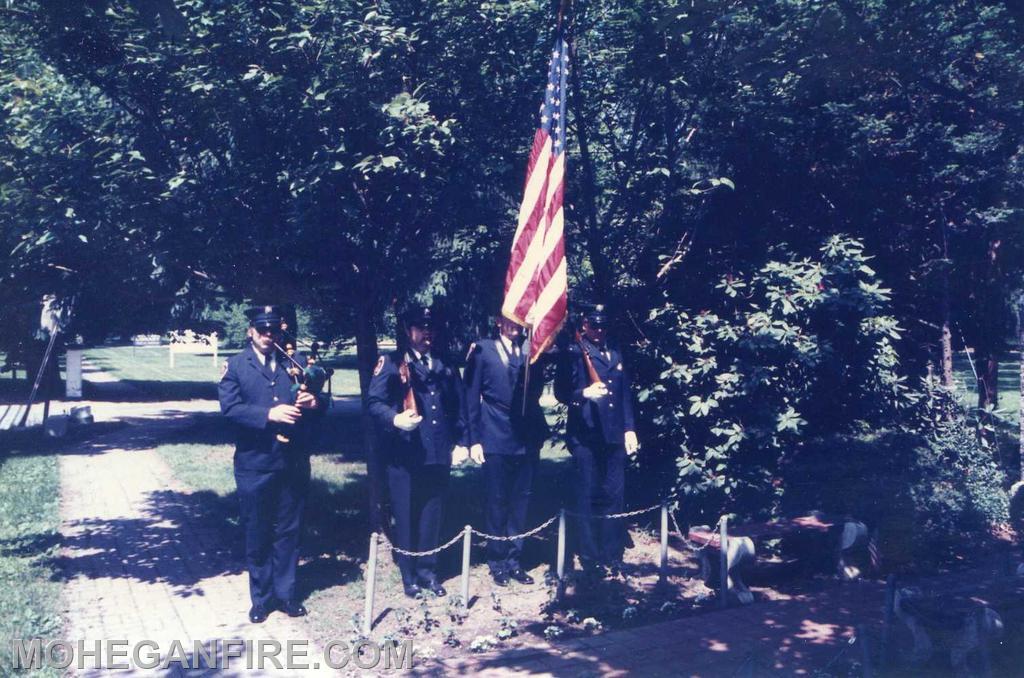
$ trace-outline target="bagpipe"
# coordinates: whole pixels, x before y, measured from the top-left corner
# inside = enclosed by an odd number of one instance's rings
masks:
[[[292,364],[285,369],[293,382],[291,386],[292,404],[296,402],[301,391],[317,395],[321,393],[333,373],[332,369],[319,366],[317,357],[313,354],[306,356],[306,362],[304,366],[295,356],[295,338],[289,336],[290,341],[286,341],[284,349],[274,341],[274,348]],[[288,443],[291,439],[279,432],[276,437],[279,442]]]

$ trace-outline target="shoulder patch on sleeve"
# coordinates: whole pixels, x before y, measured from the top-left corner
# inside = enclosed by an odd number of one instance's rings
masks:
[[[385,357],[382,355],[379,357],[373,372],[373,376],[378,376],[382,370],[384,366],[385,362]]]

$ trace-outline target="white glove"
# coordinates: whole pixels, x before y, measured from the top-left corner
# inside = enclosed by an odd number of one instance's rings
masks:
[[[467,447],[460,445],[456,445],[452,451],[452,465],[460,465],[466,461],[469,457],[469,450]]]
[[[397,428],[403,431],[411,431],[416,429],[422,420],[422,416],[418,415],[412,410],[405,410],[394,417],[393,421],[393,425]]]
[[[596,401],[606,396],[608,392],[606,385],[602,382],[596,382],[583,389],[583,396],[589,400]]]
[[[640,446],[638,439],[634,431],[626,431],[624,437],[625,451],[626,449],[627,454],[631,456],[636,454]]]
[[[475,444],[471,446],[469,451],[470,457],[475,463],[480,464],[484,464],[484,452],[483,448],[481,444]]]

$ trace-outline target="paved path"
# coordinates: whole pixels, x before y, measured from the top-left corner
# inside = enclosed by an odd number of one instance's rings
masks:
[[[176,482],[169,468],[152,448],[169,433],[189,423],[191,413],[216,409],[216,402],[192,401],[180,403],[115,404],[117,409],[101,408],[96,419],[121,419],[137,424],[91,441],[85,449],[60,456],[62,541],[61,566],[66,583],[64,588],[66,639],[86,641],[87,649],[100,640],[153,641],[165,652],[174,650],[172,640],[182,643],[189,662],[193,663],[193,642],[203,642],[208,652],[215,649],[212,641],[251,640],[254,652],[258,642],[301,640],[309,638],[301,623],[276,612],[264,625],[249,625],[247,579],[241,569],[237,526],[210,527],[209,515],[223,499],[209,492],[193,493]],[[255,675],[245,669],[252,655],[230,660],[227,670],[217,670],[215,675]],[[307,660],[311,665],[321,652],[309,644]],[[103,670],[86,670],[83,675],[107,675]],[[177,675],[180,669],[155,673]]]

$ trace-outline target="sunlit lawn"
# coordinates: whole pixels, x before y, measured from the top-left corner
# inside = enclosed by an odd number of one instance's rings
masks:
[[[1020,396],[1019,353],[1015,352],[1008,352],[1002,356],[999,366],[998,414],[1000,418],[1015,425],[1020,411]],[[959,352],[954,359],[954,375],[958,390],[962,395],[964,404],[970,407],[977,407],[977,382],[971,363],[963,352]],[[979,369],[976,363],[973,369]]]
[[[84,357],[91,365],[108,372],[119,379],[150,393],[164,391],[171,400],[191,393],[193,397],[215,397],[211,386],[219,380],[223,362],[237,351],[220,352],[218,365],[214,367],[212,354],[175,353],[175,367],[169,366],[169,350],[166,346],[148,347],[118,346],[87,349]],[[336,395],[359,395],[359,387],[354,355],[331,356],[324,364],[335,369],[331,382],[332,393]]]
[[[11,639],[58,639],[61,628],[59,600],[61,586],[55,564],[59,548],[59,467],[57,454],[24,454],[32,445],[33,437],[1,434],[7,436],[0,444],[13,444],[14,448],[6,458],[0,456],[0,675],[15,675],[12,668]],[[55,669],[33,672],[18,671],[17,675],[60,675]]]

